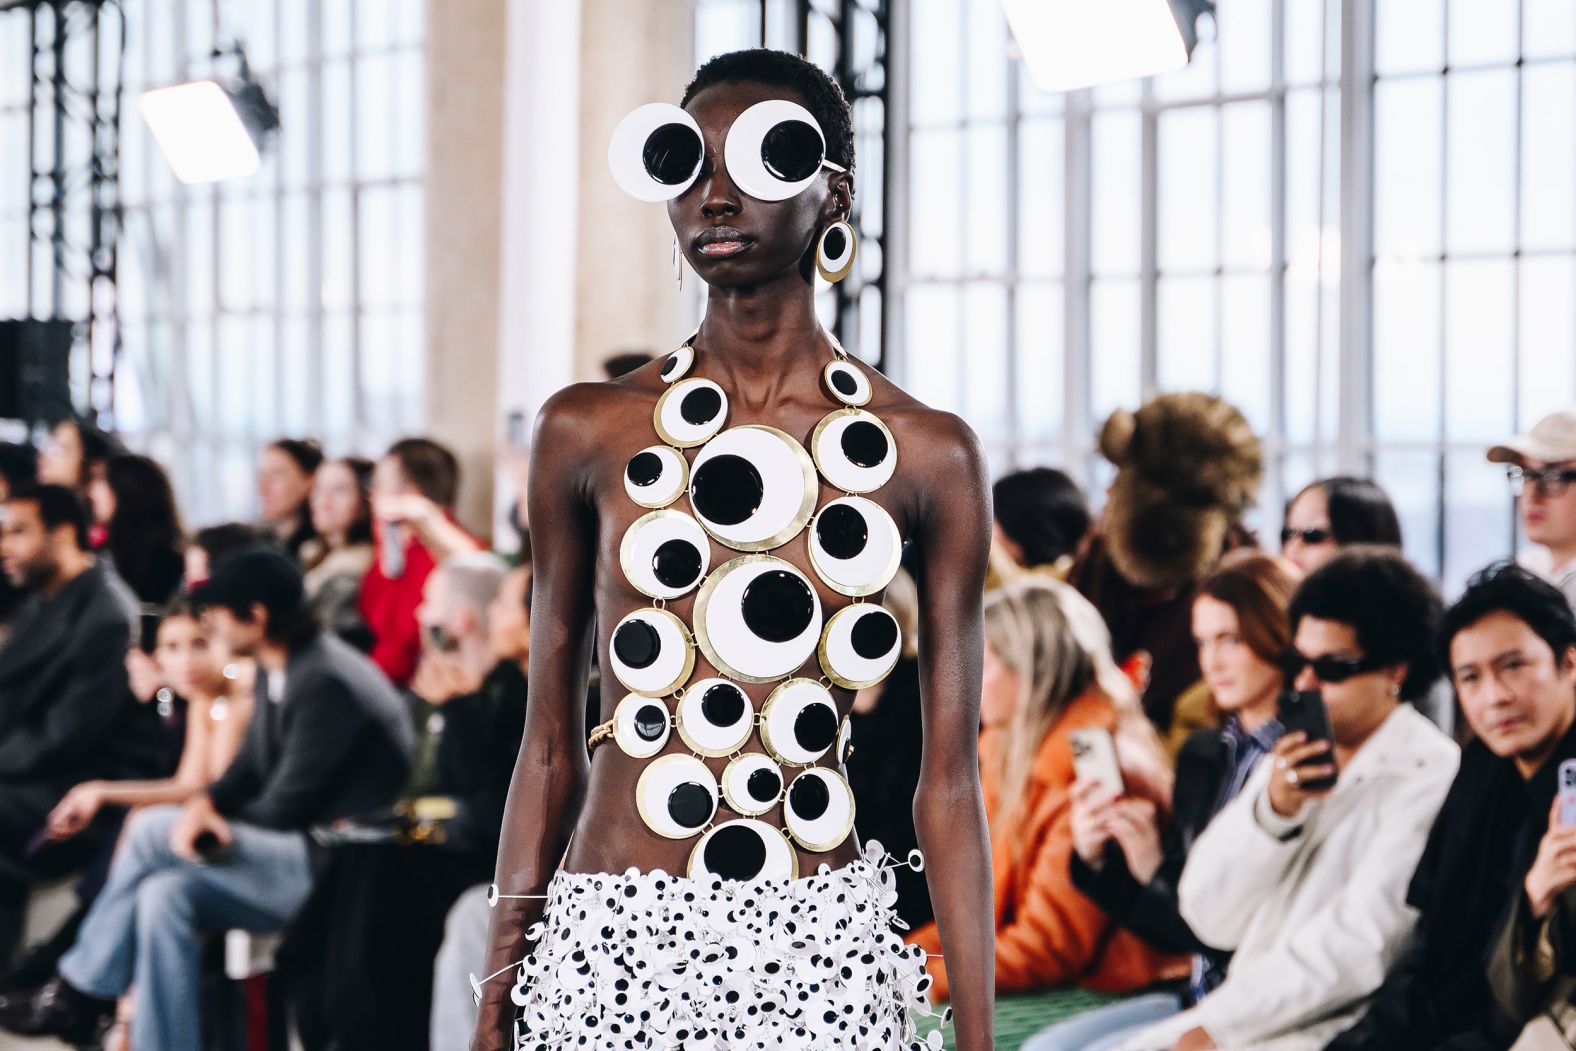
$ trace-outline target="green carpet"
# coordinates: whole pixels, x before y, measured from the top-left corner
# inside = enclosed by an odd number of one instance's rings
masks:
[[[1056,1022],[1110,1003],[1122,997],[1092,992],[1078,988],[1061,988],[1038,993],[998,997],[995,1006],[995,1034],[997,1051],[1016,1051],[1029,1036]],[[923,1035],[936,1028],[936,1018],[918,1019],[918,1031]],[[943,1028],[944,1048],[955,1048],[951,1023]]]

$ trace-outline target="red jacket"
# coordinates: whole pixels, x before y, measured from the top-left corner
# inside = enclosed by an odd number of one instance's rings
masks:
[[[398,687],[406,687],[413,678],[421,651],[420,629],[415,612],[422,601],[425,582],[436,564],[431,554],[412,534],[406,541],[404,572],[397,578],[391,579],[384,575],[382,556],[384,533],[382,529],[376,529],[377,555],[364,579],[358,605],[359,612],[372,634],[374,642],[370,657]]]

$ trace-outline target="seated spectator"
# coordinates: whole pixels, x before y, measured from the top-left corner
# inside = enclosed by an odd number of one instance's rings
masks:
[[[362,585],[374,558],[370,496],[370,486],[373,464],[356,456],[325,461],[315,473],[309,503],[314,536],[303,545],[301,554],[309,603],[322,626],[357,644],[366,641],[367,630],[357,610]]]
[[[1046,571],[1064,580],[1090,526],[1090,512],[1083,493],[1067,474],[1054,468],[1040,467],[1007,474],[993,483],[992,508],[994,517],[993,554],[999,550],[1019,569]]]
[[[266,537],[253,526],[242,523],[225,523],[196,530],[185,552],[183,590],[189,593],[211,575],[211,568],[228,554],[265,543]]]
[[[1150,785],[1165,779],[1156,741],[1140,711],[1131,685],[1111,658],[1109,636],[1096,611],[1070,587],[1051,578],[1024,577],[987,596],[984,608],[985,651],[980,748],[986,810],[990,824],[996,927],[996,989],[1000,994],[1075,985],[1102,991],[1131,991],[1186,972],[1183,961],[1156,950],[1132,933],[1114,928],[1106,914],[1074,889],[1068,872],[1072,841],[1069,802],[1075,777],[1070,738],[1079,729],[1105,729],[1137,748],[1147,746]],[[935,999],[947,999],[949,989],[937,927],[932,923],[911,934],[911,940],[926,950]],[[1157,793],[1169,793],[1169,784],[1155,785]]]
[[[1525,1023],[1547,1003],[1506,1013],[1495,1004],[1486,971],[1508,907],[1523,934],[1516,943],[1531,946],[1568,869],[1553,850],[1539,851],[1557,793],[1557,767],[1576,755],[1576,619],[1558,589],[1523,568],[1506,564],[1479,573],[1446,615],[1440,639],[1461,708],[1475,738],[1463,748],[1460,770],[1439,814],[1408,891],[1407,902],[1419,915],[1416,935],[1407,951],[1393,964],[1363,1019],[1328,1046],[1337,1051],[1400,1051],[1432,1049],[1506,1049],[1515,1044]]]
[[[293,558],[300,559],[302,546],[315,535],[308,504],[314,474],[325,458],[317,442],[307,439],[280,438],[266,447],[259,458],[257,484],[261,519],[259,530],[278,543]]]
[[[40,483],[67,487],[85,498],[88,485],[94,475],[111,458],[126,451],[118,439],[91,423],[79,418],[68,418],[57,423],[52,429],[49,440],[42,447],[38,458],[37,479]]]
[[[38,879],[61,875],[89,861],[113,830],[113,821],[98,820],[68,843],[47,846],[42,837],[47,817],[71,787],[86,780],[155,777],[164,774],[158,719],[152,710],[136,703],[129,689],[125,658],[138,622],[136,601],[119,577],[86,550],[87,509],[79,497],[64,486],[42,485],[13,491],[0,513],[0,557],[9,580],[31,592],[15,615],[12,631],[0,653],[0,966],[8,965],[19,935],[29,886]]]
[[[1279,1051],[1315,1051],[1356,1019],[1413,933],[1417,913],[1404,901],[1405,890],[1458,764],[1455,744],[1407,702],[1424,695],[1438,674],[1433,648],[1441,607],[1435,589],[1393,548],[1355,547],[1336,556],[1299,585],[1288,610],[1294,643],[1286,673],[1296,691],[1318,691],[1327,710],[1334,741],[1310,741],[1302,731],[1284,735],[1233,801],[1210,822],[1189,853],[1178,888],[1181,916],[1201,942],[1234,955],[1224,979],[1195,1006],[1119,1044],[1126,1051],[1275,1047]]]
[[[197,1051],[204,1046],[198,1000],[204,935],[234,927],[263,931],[283,929],[311,890],[313,874],[306,828],[388,804],[408,776],[413,738],[408,713],[397,694],[363,656],[318,628],[306,605],[300,571],[286,555],[258,548],[230,554],[194,597],[214,633],[230,650],[255,657],[261,667],[257,705],[239,752],[220,779],[182,805],[143,809],[128,824],[124,845],[71,950],[62,958],[57,975],[36,991],[0,996],[0,1025],[13,1032],[83,1043],[97,1038],[114,1012],[115,1000],[136,983],[131,1045],[137,1051]]]
[[[173,598],[181,585],[184,567],[184,536],[173,490],[165,470],[149,457],[123,453],[105,462],[102,475],[93,477],[88,486],[88,498],[96,522],[105,530],[101,551],[144,606],[161,607]]]
[[[1291,643],[1286,611],[1296,585],[1280,560],[1257,553],[1238,551],[1199,584],[1192,616],[1201,667],[1214,704],[1226,715],[1222,730],[1199,730],[1189,738],[1178,757],[1170,822],[1162,822],[1153,802],[1128,796],[1117,800],[1092,794],[1093,785],[1075,786],[1072,809],[1074,852],[1071,861],[1072,882],[1116,921],[1162,951],[1193,954],[1192,981],[1180,992],[1158,991],[1075,1017],[1030,1039],[1024,1051],[1082,1051],[1115,1044],[1138,1029],[1195,1004],[1224,978],[1230,956],[1201,942],[1181,916],[1177,888],[1190,848],[1213,817],[1231,800],[1284,732],[1277,718],[1277,703],[1284,681],[1280,663]]]
[[[37,460],[37,451],[30,445],[0,442],[0,505],[4,504],[11,492],[36,484]],[[3,644],[11,617],[26,594],[25,590],[11,582],[4,573],[0,573],[0,644]]]
[[[1530,545],[1521,558],[1523,564],[1557,585],[1571,603],[1576,604],[1576,407],[1549,414],[1528,431],[1488,450],[1488,460],[1505,464],[1517,505],[1519,519]]]
[[[363,585],[358,608],[373,637],[372,658],[398,686],[410,683],[422,648],[415,613],[427,577],[436,561],[462,552],[478,550],[481,546],[453,520],[453,508],[458,495],[459,465],[452,452],[428,438],[408,438],[395,443],[375,467],[372,487],[376,557]]]
[[[1400,548],[1402,540],[1398,518],[1387,494],[1375,483],[1366,479],[1341,476],[1311,482],[1288,503],[1281,532],[1282,554],[1307,574],[1321,566],[1345,546],[1356,544],[1374,544]]]
[[[477,551],[448,558],[429,575],[419,613],[426,645],[413,686],[419,732],[413,776],[393,810],[336,823],[323,835],[348,837],[350,842],[330,847],[318,884],[290,932],[287,953],[301,1038],[306,1051],[426,1047],[433,983],[433,962],[442,939],[446,914],[462,890],[491,878],[505,802],[524,726],[526,682],[524,668],[516,658],[519,626],[526,622],[527,570],[510,571],[498,556]],[[503,602],[509,606],[495,635],[489,612]]]

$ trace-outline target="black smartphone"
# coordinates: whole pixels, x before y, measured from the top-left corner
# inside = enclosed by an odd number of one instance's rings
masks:
[[[1305,761],[1298,766],[1334,764],[1333,732],[1327,708],[1319,691],[1297,691],[1287,690],[1281,693],[1278,703],[1278,717],[1287,734],[1301,732],[1305,734],[1309,743],[1321,740],[1330,742],[1333,748],[1328,752]],[[1303,782],[1309,791],[1325,791],[1335,786],[1335,775]]]
[[[139,647],[145,653],[151,656],[157,648],[157,637],[162,618],[162,613],[155,611],[149,611],[145,609],[139,614]]]

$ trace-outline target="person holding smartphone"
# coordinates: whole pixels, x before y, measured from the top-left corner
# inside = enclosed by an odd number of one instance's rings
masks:
[[[1207,826],[1188,855],[1178,889],[1181,916],[1202,943],[1235,953],[1225,979],[1195,1006],[1124,1041],[1123,1051],[1193,1051],[1197,1049],[1274,1047],[1278,1051],[1316,1051],[1355,1020],[1412,933],[1417,913],[1404,900],[1406,887],[1457,766],[1459,752],[1453,742],[1407,702],[1424,695],[1439,673],[1433,647],[1442,607],[1435,588],[1393,548],[1355,546],[1337,555],[1301,583],[1288,608],[1293,640],[1284,667],[1292,690],[1316,692],[1327,710],[1332,740],[1317,742],[1298,732],[1284,736],[1235,798]],[[1333,774],[1333,787],[1315,787]]]

